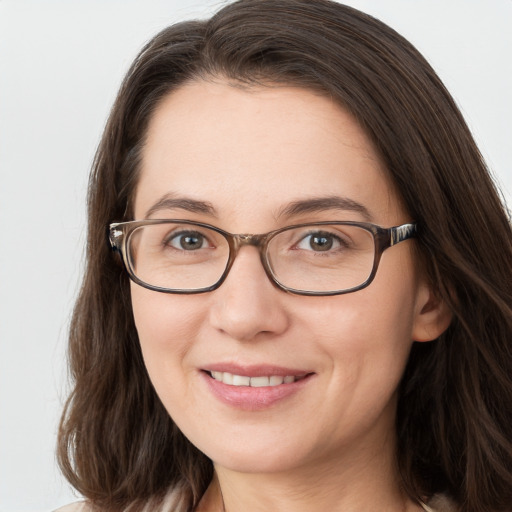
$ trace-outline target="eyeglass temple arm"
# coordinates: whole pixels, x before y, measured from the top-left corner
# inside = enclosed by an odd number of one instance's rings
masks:
[[[390,236],[391,234],[390,242],[390,246],[396,245],[401,242],[414,237],[417,233],[417,223],[410,223],[395,227],[390,228]]]
[[[108,237],[112,250],[116,251],[120,250],[124,233],[123,234],[123,230],[116,227],[120,224],[116,223],[110,225],[108,233]]]

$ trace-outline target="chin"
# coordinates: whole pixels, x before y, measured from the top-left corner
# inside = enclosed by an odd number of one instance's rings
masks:
[[[311,459],[307,452],[302,450],[304,447],[303,443],[296,445],[287,445],[281,440],[275,438],[257,443],[255,439],[234,439],[230,436],[226,436],[227,443],[206,443],[202,446],[200,442],[196,446],[212,460],[215,465],[234,472],[247,473],[277,473],[290,471],[306,463]]]
[[[215,466],[224,468],[233,472],[249,474],[266,474],[279,473],[291,471],[299,466],[298,461],[294,460],[286,460],[278,454],[266,454],[262,456],[261,452],[256,454],[224,454],[215,459],[212,459]]]

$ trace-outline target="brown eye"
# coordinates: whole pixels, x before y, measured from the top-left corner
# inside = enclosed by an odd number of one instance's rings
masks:
[[[204,248],[208,246],[206,239],[201,233],[193,231],[189,231],[185,232],[181,231],[183,232],[173,234],[165,243],[176,249],[188,251],[192,251]]]
[[[316,235],[310,237],[309,245],[313,250],[322,251],[326,251],[332,248],[334,242],[332,237],[330,237],[323,235]]]
[[[301,239],[296,246],[298,249],[315,251],[316,252],[325,252],[330,250],[339,248],[341,245],[339,237],[327,232],[317,232],[315,233],[309,233]]]

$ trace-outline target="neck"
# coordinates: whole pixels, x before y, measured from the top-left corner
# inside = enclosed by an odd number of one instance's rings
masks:
[[[243,473],[216,466],[214,478],[198,510],[202,512],[238,512],[242,510],[261,512],[271,510],[277,512],[318,512],[328,510],[334,512],[403,512],[418,511],[422,509],[411,502],[401,489],[393,456],[383,459],[377,455],[371,460],[359,459],[350,463],[345,459],[340,465],[338,455],[333,458],[339,462],[335,465],[326,460],[322,463],[281,473]]]

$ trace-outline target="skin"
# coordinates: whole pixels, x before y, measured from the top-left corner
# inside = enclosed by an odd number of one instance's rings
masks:
[[[131,290],[135,320],[147,369],[164,406],[186,436],[215,462],[215,478],[201,504],[201,511],[222,510],[222,494],[227,511],[383,511],[420,510],[402,494],[394,463],[396,392],[413,340],[426,341],[436,337],[446,328],[450,317],[434,297],[417,264],[411,240],[384,251],[375,281],[369,287],[352,294],[323,297],[306,297],[286,293],[273,286],[263,270],[256,248],[247,245],[241,250],[224,284],[213,292],[194,295],[174,295],[150,291],[132,283]],[[387,227],[413,221],[402,207],[371,143],[351,116],[332,101],[307,90],[283,86],[240,88],[221,80],[189,82],[163,100],[150,122],[135,201],[135,219],[147,218],[149,210],[166,194],[210,203],[216,213],[173,207],[150,212],[150,218],[183,218],[210,223],[232,233],[264,233],[293,223],[328,220],[369,221],[361,211],[329,209],[289,216],[279,214],[293,201],[337,195],[359,202],[369,213],[371,222]],[[304,369],[313,375],[298,392],[262,410],[249,411],[227,405],[211,395],[202,371],[218,361],[240,364],[268,364]]]

